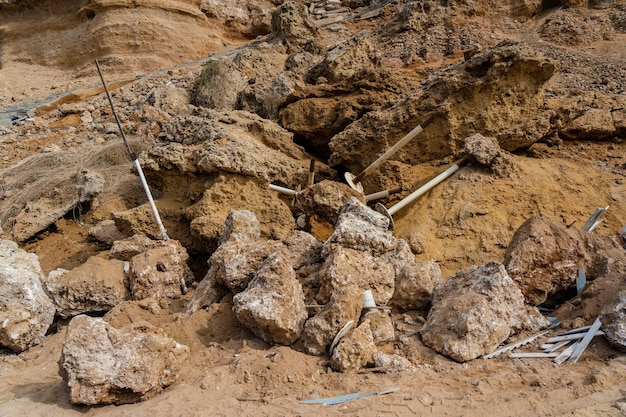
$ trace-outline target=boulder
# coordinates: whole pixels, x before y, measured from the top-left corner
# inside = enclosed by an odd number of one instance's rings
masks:
[[[187,286],[193,281],[194,277],[187,264],[188,256],[186,250],[178,241],[172,239],[165,241],[159,241],[159,245],[135,256],[130,260],[129,282],[132,299],[137,300],[151,297],[156,299],[167,298],[178,298],[186,292]]]
[[[480,164],[487,167],[498,177],[509,177],[515,169],[513,155],[508,152],[503,150],[496,139],[492,137],[486,137],[478,133],[468,137],[464,141],[464,147],[467,153]]]
[[[428,262],[420,263],[411,262],[406,264],[399,274],[396,276],[393,295],[389,304],[405,309],[425,309],[430,305],[433,288],[441,282],[441,270],[439,264],[433,260]]]
[[[352,189],[348,185],[328,180],[323,180],[294,195],[293,207],[310,216],[315,214],[328,222],[332,224],[336,223],[342,208],[350,198],[354,198],[364,203],[364,196],[357,191]]]
[[[381,352],[377,352],[373,354],[374,366],[377,368],[384,368],[386,372],[396,372],[413,371],[416,369],[413,365],[408,359],[403,356],[396,354],[388,354]]]
[[[509,276],[501,263],[492,262],[484,265],[475,266],[458,272],[434,288],[432,306],[421,332],[422,340],[425,345],[459,362],[465,362],[491,352],[512,335],[522,330],[536,331],[550,324],[535,308],[525,306],[523,295],[519,288]]]
[[[515,233],[505,253],[504,264],[509,275],[519,286],[528,304],[539,305],[546,301],[550,295],[575,286],[578,268],[582,267],[590,278],[604,274],[603,268],[609,258],[614,257],[610,251],[621,252],[618,244],[609,238],[596,235],[555,222],[545,217],[537,216],[525,221]]]
[[[135,256],[146,251],[147,250],[159,246],[158,241],[153,240],[144,235],[137,234],[128,238],[120,240],[114,242],[109,252],[109,258],[125,261],[130,261]]]
[[[365,320],[364,322],[341,339],[331,354],[331,366],[334,370],[342,372],[349,371],[354,371],[362,368],[373,362],[373,356],[377,351],[374,341],[369,321]]]
[[[333,245],[332,250],[327,256],[324,264],[319,272],[321,284],[317,299],[322,304],[328,302],[337,290],[345,286],[355,285],[364,290],[371,289],[376,305],[384,305],[390,300],[394,292],[395,271],[392,265],[380,257],[374,256],[369,252],[346,248],[339,245]]]
[[[113,327],[102,319],[80,315],[72,319],[68,326],[62,348],[60,362],[60,372],[69,387],[71,403],[88,405],[133,403],[151,398],[176,381],[182,366],[189,356],[189,348],[176,342],[161,330],[145,322],[132,323],[119,329]]]
[[[124,240],[127,236],[120,231],[115,224],[115,220],[105,220],[96,224],[96,225],[89,229],[88,233],[90,237],[100,242],[102,242],[108,245],[113,245],[117,241]]]
[[[267,258],[245,290],[233,296],[233,309],[239,321],[268,343],[276,343],[288,345],[296,341],[301,335],[308,313],[304,301],[304,296],[300,282],[296,278],[295,272],[287,259],[287,254],[282,251],[277,251]]]
[[[42,342],[48,329],[52,325],[55,313],[55,307],[42,288],[41,280],[43,276],[39,264],[37,256],[26,252],[19,248],[15,242],[0,239],[0,346],[7,348],[19,353]]]
[[[384,310],[372,309],[364,309],[362,316],[362,322],[369,322],[374,344],[378,345],[385,342],[389,342],[395,340],[395,334],[394,325],[388,312]]]
[[[51,271],[44,280],[45,289],[56,306],[57,312],[61,317],[66,318],[89,312],[105,312],[122,302],[130,298],[125,273],[125,263],[118,260],[109,260],[92,256],[86,262],[70,271],[59,269]]]
[[[618,302],[612,306],[606,308],[600,317],[602,324],[602,329],[605,333],[605,336],[611,344],[622,352],[626,352],[626,291],[621,291],[618,295]]]
[[[306,321],[302,337],[304,347],[307,353],[315,355],[321,355],[326,352],[339,330],[350,321],[357,322],[362,310],[363,302],[363,290],[359,287],[355,285],[348,285],[340,288],[332,294],[330,301],[313,317]]]

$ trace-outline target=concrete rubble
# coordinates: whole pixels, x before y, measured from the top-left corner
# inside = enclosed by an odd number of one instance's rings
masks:
[[[102,319],[79,315],[72,319],[68,326],[62,349],[60,363],[61,373],[69,388],[71,403],[88,405],[103,404],[123,404],[147,400],[160,393],[163,389],[176,381],[182,366],[189,356],[189,348],[176,342],[161,330],[145,322],[132,323],[120,329],[114,328]]]
[[[618,299],[616,304],[612,306],[606,306],[603,313],[600,317],[600,321],[602,322],[602,328],[608,341],[615,347],[621,351],[626,353],[626,291],[620,291],[618,295]]]
[[[430,304],[433,290],[441,281],[441,270],[438,263],[434,261],[430,261],[422,263],[410,262],[405,265],[395,279],[394,292],[389,304],[405,309],[427,309]]]
[[[473,267],[458,272],[435,287],[433,294],[432,307],[429,311],[427,320],[421,331],[422,340],[425,345],[459,362],[469,361],[492,351],[510,336],[523,330],[536,331],[550,324],[535,308],[525,306],[523,294],[501,264],[496,262]]]
[[[18,247],[17,243],[0,238],[0,346],[10,349],[18,353],[40,343],[44,340],[46,333],[53,322],[55,314],[55,309],[54,305],[42,288],[43,275],[36,255],[28,253]]]
[[[56,306],[57,314],[65,319],[82,313],[99,312],[105,312],[124,301],[130,299],[130,294],[128,288],[128,281],[125,271],[127,267],[123,261],[113,259],[109,260],[98,257],[90,257],[85,263],[69,271],[61,269],[51,271],[43,281],[46,291]]]

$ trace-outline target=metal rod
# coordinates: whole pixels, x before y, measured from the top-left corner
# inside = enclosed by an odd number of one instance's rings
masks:
[[[391,195],[396,194],[402,191],[402,187],[397,187],[395,188],[386,190],[375,193],[370,194],[365,196],[366,202],[374,201],[380,199],[387,197]]]
[[[159,229],[162,240],[169,240],[166,230],[162,222],[145,177],[137,156],[132,150],[129,145],[126,138],[120,122],[115,110],[112,100],[105,81],[98,62],[99,61],[95,60],[96,67],[101,80],[110,105],[112,113],[119,129],[122,138],[131,159],[132,160],[141,180],[144,189]]]
[[[289,195],[294,196],[296,195],[296,191],[279,186],[273,184],[269,184],[269,188],[280,193]]]
[[[392,215],[396,213],[400,210],[431,189],[449,177],[453,174],[462,166],[467,162],[467,158],[464,158],[456,164],[452,166],[406,197],[395,205],[388,209],[389,213]]]
[[[313,158],[310,163],[310,166],[308,179],[307,186],[310,187],[314,185],[315,171],[315,161]]]
[[[351,180],[356,184],[360,183],[363,179],[390,157],[394,154],[429,125],[434,119],[434,115],[430,115],[426,120],[416,127],[395,144],[376,160],[363,170],[362,172]]]

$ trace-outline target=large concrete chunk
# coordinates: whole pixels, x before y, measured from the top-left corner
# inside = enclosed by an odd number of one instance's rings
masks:
[[[578,269],[580,266],[591,276],[604,275],[601,265],[605,265],[608,259],[613,256],[609,252],[619,249],[618,245],[610,239],[585,232],[579,229],[569,228],[561,223],[554,222],[544,217],[537,216],[527,220],[515,233],[505,253],[504,264],[510,276],[520,287],[528,304],[538,305],[546,301],[550,295],[562,290],[574,287]]]
[[[70,401],[74,404],[94,405],[99,404],[120,404],[142,401],[153,397],[176,380],[183,364],[189,356],[189,348],[176,342],[159,329],[145,322],[134,323],[119,329],[112,327],[102,319],[81,315],[74,318],[69,324],[63,344],[60,361],[61,373],[70,390]]]
[[[427,261],[429,262],[419,263],[411,262],[405,265],[401,272],[396,276],[394,289],[394,293],[390,302],[393,305],[405,309],[424,309],[429,306],[433,289],[441,280],[441,270],[438,263],[434,261]]]
[[[351,198],[355,198],[364,203],[364,198],[362,194],[352,189],[348,185],[328,180],[323,180],[304,190],[296,194],[294,198],[294,207],[299,210],[308,215],[317,215],[334,225],[337,221],[341,210],[345,203]]]
[[[334,370],[343,372],[360,369],[373,362],[373,356],[377,351],[369,321],[365,320],[362,324],[347,335],[341,339],[331,354],[331,365]]]
[[[0,345],[16,352],[21,352],[41,342],[53,321],[55,313],[54,305],[43,290],[41,282],[42,275],[37,256],[19,249],[16,243],[8,240],[0,240]]]
[[[130,268],[129,279],[132,298],[136,300],[150,297],[158,299],[165,298],[179,298],[186,290],[186,285],[193,281],[193,274],[187,265],[188,255],[185,249],[178,241],[172,239],[161,242],[159,246],[147,250],[133,257],[130,262]]]
[[[58,315],[65,318],[88,312],[105,312],[131,297],[126,285],[125,268],[124,262],[117,260],[108,260],[97,257],[90,257],[85,263],[69,271],[59,269],[50,272],[44,283],[46,290],[56,306]]]
[[[436,287],[433,296],[432,306],[421,332],[423,343],[435,350],[460,362],[471,360],[494,350],[511,335],[523,329],[536,331],[550,323],[535,309],[527,309],[524,304],[524,298],[519,288],[508,275],[502,264],[492,262],[484,265],[472,267],[458,272]]]
[[[338,289],[331,297],[330,301],[322,308],[320,312],[306,322],[302,337],[305,350],[310,354],[317,355],[321,355],[325,353],[339,330],[350,321],[357,323],[363,306],[363,290],[359,287],[355,285],[348,285]]]
[[[602,323],[602,329],[605,333],[605,335],[611,344],[621,351],[626,352],[626,291],[621,291],[618,296],[618,300],[616,304],[606,309],[601,316],[600,319]]]
[[[296,278],[295,272],[289,263],[286,253],[279,251],[267,258],[245,290],[233,296],[233,309],[239,321],[267,342],[288,345],[296,341],[300,336],[303,330],[304,324],[308,316],[301,284]]]

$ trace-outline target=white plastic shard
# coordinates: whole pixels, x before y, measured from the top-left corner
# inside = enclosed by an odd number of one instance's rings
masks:
[[[602,324],[598,316],[591,327],[585,335],[572,354],[569,360],[576,363],[591,341],[595,337],[597,332],[600,328]]]
[[[537,334],[530,337],[507,345],[487,355],[481,356],[485,359],[490,359],[495,357],[503,353],[510,351],[527,344],[546,334],[548,332],[546,331]]]

